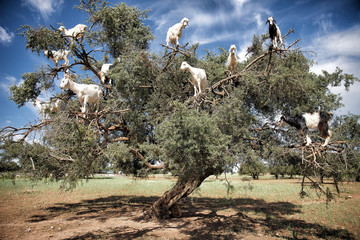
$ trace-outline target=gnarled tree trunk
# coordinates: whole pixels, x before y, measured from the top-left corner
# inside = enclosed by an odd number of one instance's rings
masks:
[[[187,178],[179,178],[175,186],[170,190],[165,192],[163,196],[154,203],[151,208],[152,215],[158,218],[167,218],[171,215],[175,217],[180,217],[182,214],[181,208],[178,204],[179,200],[186,197],[192,193],[196,188],[200,186],[203,181],[212,174],[207,173],[200,176],[193,177]]]

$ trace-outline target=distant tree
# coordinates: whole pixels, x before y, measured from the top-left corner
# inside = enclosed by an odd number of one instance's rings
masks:
[[[255,159],[247,159],[249,160],[245,160],[241,165],[239,169],[239,174],[246,174],[251,175],[252,178],[256,180],[257,179],[259,179],[259,175],[265,173],[266,168],[264,163],[262,162],[258,159],[254,160]]]
[[[345,167],[346,171],[339,172],[343,177],[349,180],[354,180],[358,182],[360,181],[360,115],[347,114],[349,115],[340,116],[335,119],[333,125],[334,132],[337,139],[347,139],[347,150],[352,154],[345,154],[344,156]],[[343,166],[341,166],[342,162],[337,162],[337,168],[342,168]]]
[[[351,140],[339,130],[334,140],[339,141],[322,150],[316,142],[310,147],[301,146],[302,138],[294,129],[281,129],[274,125],[275,116],[282,112],[295,113],[320,109],[331,112],[342,106],[340,97],[330,92],[329,87],[344,84],[348,90],[356,79],[338,69],[332,74],[325,72],[320,76],[309,71],[312,62],[305,57],[299,49],[291,50],[298,40],[281,50],[270,48],[267,36],[254,37],[250,57],[238,65],[239,71],[228,77],[224,74],[227,51],[221,48],[216,52],[209,51],[200,59],[197,54],[198,45],[169,49],[161,53],[152,53],[148,47],[153,36],[148,26],[143,23],[147,13],[121,3],[113,6],[102,0],[81,1],[77,8],[88,14],[89,29],[83,43],[74,43],[63,37],[55,27],[51,28],[24,26],[21,33],[25,38],[28,49],[38,54],[47,49],[67,48],[76,60],[69,65],[53,68],[49,65],[38,68],[35,72],[22,74],[23,82],[10,88],[12,100],[20,107],[38,97],[41,92],[57,87],[54,80],[66,71],[77,74],[73,81],[84,83],[94,83],[100,85],[100,66],[107,61],[114,64],[107,76],[114,82],[113,86],[103,85],[104,94],[98,114],[87,113],[85,117],[79,111],[79,101],[68,91],[62,91],[58,96],[66,101],[66,107],[62,112],[50,115],[50,119],[20,128],[6,127],[1,130],[1,137],[4,141],[1,162],[19,158],[21,170],[36,178],[45,178],[62,181],[64,187],[74,187],[78,180],[90,177],[104,166],[112,166],[118,171],[140,177],[161,169],[178,177],[177,183],[152,205],[148,212],[159,218],[181,215],[179,200],[191,194],[208,176],[221,174],[225,169],[243,163],[256,169],[255,177],[264,170],[261,160],[282,158],[291,163],[291,159],[301,160],[298,166],[305,177],[311,178],[319,168],[326,170],[338,180],[342,173],[347,173],[343,164],[348,159],[354,159],[359,150],[355,147],[349,148]],[[208,77],[208,89],[195,98],[188,73],[181,72],[178,67],[186,60],[190,65],[205,69]],[[36,133],[34,142],[27,140]],[[352,126],[353,120],[348,120],[346,126]]]
[[[13,148],[15,146],[11,144],[7,144],[4,142],[3,141],[0,145],[0,159],[1,157],[0,166],[0,173],[3,172],[14,172],[19,170],[20,168],[20,166],[13,160],[17,158],[12,154],[13,151],[9,148]],[[9,143],[9,142],[10,141],[6,142]]]
[[[274,175],[277,180],[280,174],[283,178],[285,175],[289,175],[291,179],[294,175],[300,174],[300,169],[301,159],[299,156],[292,154],[285,154],[284,156],[273,154],[278,157],[273,158],[269,158],[267,161],[270,174]]]

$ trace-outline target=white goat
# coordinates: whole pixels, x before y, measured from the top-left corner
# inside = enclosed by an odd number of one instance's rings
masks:
[[[207,84],[207,78],[205,70],[197,68],[191,66],[186,62],[182,62],[180,69],[181,70],[184,72],[186,70],[190,72],[192,76],[192,85],[193,83],[195,93],[194,96],[196,96],[202,92],[205,88]]]
[[[100,79],[103,84],[107,83],[106,82],[106,73],[109,71],[110,67],[114,64],[103,64],[101,68],[101,70],[99,74],[100,74]],[[111,79],[109,79],[109,83],[111,86]]]
[[[71,37],[71,42],[74,43],[74,39],[80,39],[80,42],[82,42],[84,37],[84,35],[87,29],[87,26],[83,24],[77,24],[75,27],[67,30],[64,26],[60,26],[59,29],[59,30],[63,32],[65,36],[70,37]]]
[[[174,25],[168,29],[166,41],[168,47],[170,42],[174,48],[179,45],[179,39],[181,38],[182,34],[182,30],[187,26],[189,21],[187,18],[183,18],[180,23],[178,23]]]
[[[231,73],[231,74],[236,71],[237,60],[236,51],[237,50],[235,45],[231,45],[229,50],[229,54],[226,65],[228,71],[229,70]]]
[[[33,102],[33,105],[38,108],[39,111],[42,116],[42,120],[43,122],[46,118],[48,112],[52,113],[59,112],[61,111],[63,103],[63,100],[59,99],[57,99],[54,101],[50,101],[42,102],[37,99]]]
[[[283,44],[282,38],[281,36],[281,32],[279,28],[276,23],[276,21],[272,18],[274,17],[269,17],[267,20],[266,24],[269,23],[269,34],[272,42],[272,46],[275,48],[277,48],[277,42],[280,41],[280,48]]]
[[[65,65],[68,65],[69,63],[68,57],[69,51],[70,50],[61,49],[60,50],[54,51],[45,50],[44,53],[47,57],[49,60],[49,58],[53,61],[55,62],[55,66],[56,68],[60,60],[64,60],[65,61]]]
[[[318,129],[322,137],[326,139],[322,146],[324,147],[328,144],[333,133],[329,128],[329,124],[332,118],[333,114],[331,112],[327,112],[319,111],[321,112],[306,113],[302,114],[298,114],[294,116],[282,115],[280,119],[280,127],[284,122],[298,129],[301,133],[305,134],[306,138],[306,146],[309,146],[312,142],[309,136],[309,130]]]
[[[70,74],[66,73],[64,73],[64,77],[61,81],[60,86],[61,89],[69,89],[71,90],[77,95],[82,107],[81,108],[82,113],[86,113],[86,105],[89,104],[89,106],[92,110],[94,108],[94,104],[96,104],[97,106],[96,114],[98,112],[100,99],[102,96],[102,92],[101,88],[97,85],[93,84],[81,84],[73,82],[70,78]]]

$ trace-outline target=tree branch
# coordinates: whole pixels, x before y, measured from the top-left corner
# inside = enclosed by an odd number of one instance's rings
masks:
[[[244,76],[246,71],[253,65],[257,62],[265,57],[270,54],[277,52],[284,52],[289,51],[291,47],[295,44],[300,41],[300,38],[296,40],[285,49],[273,49],[269,50],[256,58],[252,61],[246,66],[238,73],[230,76],[226,78],[221,80],[214,84],[210,87],[210,92],[218,87],[222,84],[236,78]],[[293,32],[295,31],[292,28],[284,37]]]
[[[65,158],[52,154],[54,153],[49,153],[50,156],[60,161],[66,161],[75,162],[75,160],[70,157],[69,158]]]
[[[185,51],[179,50],[179,48],[184,48],[185,50],[185,48],[188,44],[188,43],[183,46],[180,46],[176,48],[171,47],[163,44],[159,44],[162,46],[169,49],[173,50],[173,52],[178,53],[180,53],[184,55],[184,56],[189,58],[190,56],[191,58],[191,54]]]
[[[138,150],[136,150],[132,149],[131,152],[132,153],[137,156],[140,160],[144,162],[144,163],[149,169],[154,170],[159,169],[163,169],[165,168],[165,164],[163,163],[162,163],[158,165],[153,165],[146,161],[146,159],[140,154]]]

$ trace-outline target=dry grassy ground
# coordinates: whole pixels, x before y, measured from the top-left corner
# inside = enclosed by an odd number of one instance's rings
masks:
[[[274,180],[269,177],[254,181],[235,175],[228,178],[233,187],[228,195],[224,179],[209,178],[193,195],[182,202],[183,217],[159,221],[144,218],[143,214],[160,195],[174,184],[175,180],[162,174],[145,180],[134,180],[130,178],[118,176],[98,177],[82,184],[70,192],[61,192],[57,183],[39,183],[33,187],[30,181],[17,180],[15,186],[8,180],[0,180],[0,239],[166,239],[360,239],[360,183],[342,183],[341,188],[342,194],[328,204],[324,198],[319,198],[309,189],[309,195],[304,198],[299,197],[300,179],[286,179]]]

